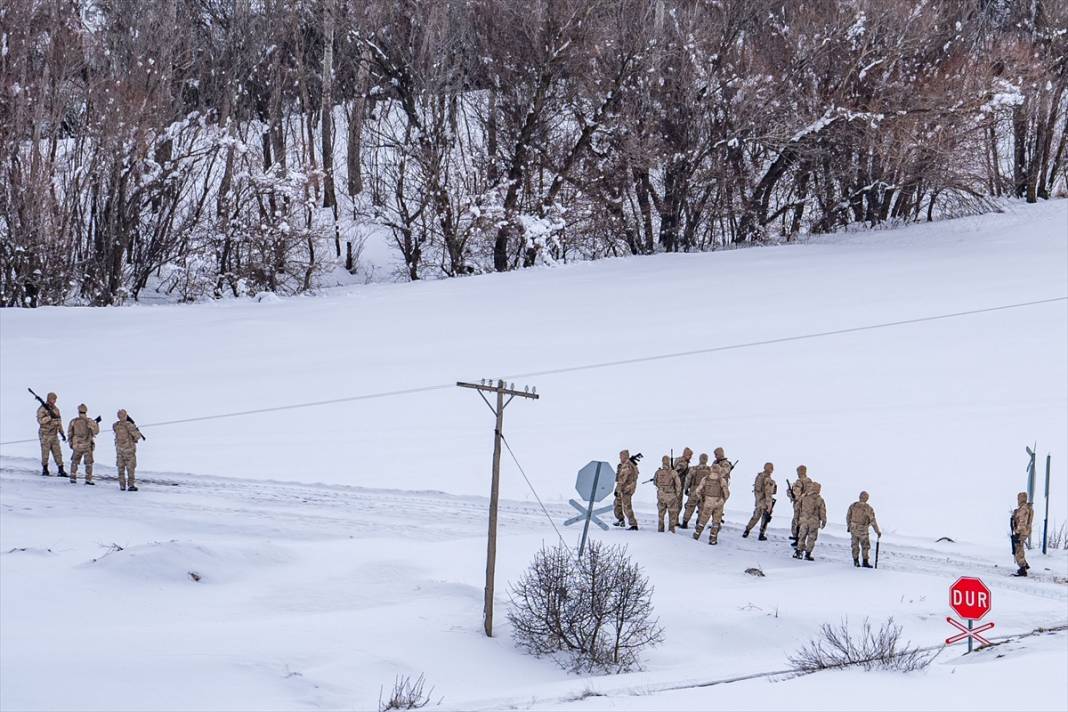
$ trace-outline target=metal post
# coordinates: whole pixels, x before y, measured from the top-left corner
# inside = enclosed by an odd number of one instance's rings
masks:
[[[484,610],[484,628],[487,636],[492,637],[494,582],[499,492],[499,481],[501,446],[501,430],[503,426],[504,396],[504,381],[498,381],[498,385],[496,405],[496,417],[489,515]]]
[[[588,502],[586,517],[579,550],[578,555],[581,559],[587,539],[587,535],[592,515],[594,503],[594,497],[597,491],[597,487],[603,463],[598,462],[593,485],[590,492],[590,498]]]
[[[1045,488],[1044,492],[1045,498],[1045,511],[1043,529],[1042,554],[1046,556],[1047,550],[1048,526],[1049,494],[1050,484],[1051,455],[1047,454],[1045,472]]]
[[[1034,498],[1034,490],[1036,466],[1037,441],[1032,447],[1026,448],[1029,455],[1029,463],[1027,469],[1027,494],[1028,502],[1033,504]],[[1025,547],[1029,550],[1031,549],[1031,537],[1029,535],[1024,542]]]
[[[968,653],[971,653],[973,649],[973,640],[970,635],[967,640],[968,640]],[[968,624],[968,629],[970,632],[973,628],[973,621],[969,618],[967,622]]]

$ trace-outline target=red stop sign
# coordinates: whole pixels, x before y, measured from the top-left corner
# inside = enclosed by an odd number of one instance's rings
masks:
[[[972,577],[960,577],[949,589],[950,606],[962,619],[979,620],[991,610],[991,594],[989,589],[980,579]]]

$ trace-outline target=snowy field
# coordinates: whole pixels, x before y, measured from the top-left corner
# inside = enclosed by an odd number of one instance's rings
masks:
[[[895,618],[915,644],[935,645],[948,634],[946,588],[958,575],[981,575],[993,589],[995,632],[1005,635],[1068,624],[1068,558],[1032,553],[1033,579],[1013,579],[1005,521],[1024,482],[1025,444],[1053,454],[1052,520],[1068,517],[1068,305],[1062,301],[727,350],[706,350],[1065,297],[1068,292],[1068,201],[1056,201],[992,216],[820,239],[793,246],[607,261],[441,282],[352,287],[300,299],[101,309],[0,310],[0,443],[0,467],[0,706],[4,709],[368,709],[397,674],[424,674],[448,708],[674,709],[681,708],[1068,709],[1068,638],[1064,632],[1015,640],[969,657],[947,649],[928,671],[907,676],[844,671],[788,680],[776,675],[702,688],[695,684],[784,670],[787,657],[827,621]],[[628,543],[651,577],[666,639],[639,673],[585,680],[517,652],[507,635],[505,586],[555,534],[506,454],[498,577],[498,637],[481,636],[482,581],[492,417],[476,395],[451,384],[493,376],[536,387],[543,398],[509,405],[503,431],[557,522],[569,516],[575,469],[592,459],[613,460],[621,447],[646,453],[643,480],[659,455],[689,445],[699,454],[721,445],[739,464],[720,547],[655,533],[651,484],[635,495],[644,530],[594,535]],[[65,420],[82,400],[110,423],[117,408],[128,408],[149,436],[138,452],[146,484],[137,495],[121,494],[112,479],[93,489],[37,476],[34,404],[25,387],[57,391]],[[769,543],[737,536],[753,504],[746,483],[766,459],[776,463],[780,493],[799,462],[822,484],[830,520],[811,564],[788,558],[788,502],[781,496]],[[879,571],[853,570],[844,529],[845,510],[862,488],[870,491],[885,536]],[[227,418],[152,426],[156,423],[434,386],[433,390]],[[561,369],[687,351],[706,353],[582,370]],[[113,475],[111,438],[98,443],[98,474]],[[1026,696],[1007,680],[1027,678]],[[742,573],[761,565],[765,579]]]

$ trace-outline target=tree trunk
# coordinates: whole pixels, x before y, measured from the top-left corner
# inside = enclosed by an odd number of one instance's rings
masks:
[[[323,207],[330,208],[337,206],[334,184],[334,168],[333,155],[334,151],[333,124],[333,99],[332,95],[333,75],[333,49],[335,30],[335,0],[324,0],[323,17],[324,50],[322,63],[321,146],[322,162],[324,175],[323,196]],[[337,253],[340,257],[340,244],[338,240]]]

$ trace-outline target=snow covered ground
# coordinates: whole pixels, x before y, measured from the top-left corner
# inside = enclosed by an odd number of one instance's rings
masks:
[[[905,676],[850,671],[797,679],[763,678],[707,688],[688,685],[777,670],[825,622],[894,616],[916,644],[935,645],[948,634],[946,588],[959,574],[981,575],[993,588],[996,632],[1007,634],[1068,623],[1068,558],[1033,554],[1034,579],[1012,579],[1005,520],[1023,483],[1025,443],[1053,456],[1052,520],[1068,517],[1068,308],[1065,301],[597,369],[544,373],[575,366],[771,340],[1063,297],[1068,293],[1068,201],[1056,201],[986,217],[814,240],[808,244],[694,255],[662,255],[440,282],[344,288],[315,298],[103,309],[0,310],[0,686],[2,709],[212,709],[371,708],[396,674],[425,674],[449,708],[498,707],[660,709],[683,707],[822,708],[1067,708],[1065,633],[1026,638],[962,659],[960,648],[944,652],[927,672]],[[539,545],[556,537],[508,456],[504,465],[497,638],[480,635],[491,417],[476,395],[450,384],[494,375],[537,386],[542,399],[509,405],[504,432],[557,522],[569,515],[575,469],[592,459],[613,460],[620,447],[646,453],[645,478],[659,455],[689,445],[700,453],[721,445],[739,462],[736,484],[773,460],[781,488],[802,461],[823,487],[831,521],[813,563],[790,560],[784,539],[788,510],[781,501],[772,542],[739,539],[738,530],[752,504],[743,482],[727,507],[728,527],[718,548],[651,531],[652,485],[639,489],[644,531],[595,534],[627,542],[651,575],[667,639],[638,674],[585,680],[518,653],[507,636],[505,582],[516,578]],[[34,404],[24,387],[58,391],[65,419],[82,400],[109,421],[121,406],[147,426],[139,455],[146,485],[137,495],[121,494],[110,480],[93,489],[37,476]],[[854,571],[843,526],[846,506],[868,488],[885,534],[879,571]],[[403,395],[152,427],[154,423],[423,387],[442,386]],[[110,437],[97,449],[100,474],[113,474]],[[1026,676],[1027,695],[1006,680]],[[742,573],[757,564],[765,579]]]

